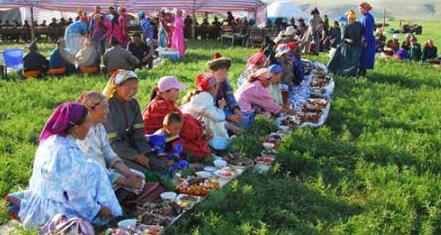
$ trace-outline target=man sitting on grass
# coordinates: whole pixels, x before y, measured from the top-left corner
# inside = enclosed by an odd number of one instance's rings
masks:
[[[39,53],[38,48],[36,41],[34,41],[28,46],[29,52],[28,54],[24,56],[23,60],[24,78],[36,77],[41,77],[45,75],[48,69],[49,62],[44,56]]]
[[[106,69],[109,74],[110,74],[119,69],[132,70],[139,64],[139,60],[134,56],[127,50],[121,47],[119,42],[114,36],[111,40],[110,45],[111,43],[111,48],[106,51],[103,58],[103,62]]]

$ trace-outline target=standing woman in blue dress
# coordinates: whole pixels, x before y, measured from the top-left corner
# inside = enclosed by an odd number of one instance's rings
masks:
[[[361,15],[360,21],[363,27],[363,47],[361,60],[359,72],[359,75],[363,76],[366,75],[366,70],[374,68],[375,56],[375,52],[376,44],[374,34],[374,28],[375,22],[374,17],[369,13],[372,7],[368,2],[364,2],[359,5],[359,8]]]

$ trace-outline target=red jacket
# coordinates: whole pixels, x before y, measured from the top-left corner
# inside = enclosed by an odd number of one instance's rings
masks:
[[[211,150],[208,145],[202,124],[195,118],[188,114],[182,114],[183,120],[184,122],[182,130],[180,134],[183,144],[184,152],[188,153],[200,159],[204,159],[211,155]],[[145,109],[143,113],[144,127],[144,134],[153,134],[157,130],[163,127],[163,120],[168,113],[173,112],[177,112],[181,113],[181,111],[177,108],[175,104],[161,98],[156,98],[151,101]]]

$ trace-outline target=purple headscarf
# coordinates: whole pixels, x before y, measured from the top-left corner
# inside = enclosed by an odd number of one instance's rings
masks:
[[[40,134],[40,142],[44,141],[48,138],[53,135],[59,135],[64,136],[68,134],[68,130],[69,124],[73,125],[77,125],[81,124],[83,118],[83,113],[86,108],[82,104],[75,102],[67,102],[58,106],[49,118]]]

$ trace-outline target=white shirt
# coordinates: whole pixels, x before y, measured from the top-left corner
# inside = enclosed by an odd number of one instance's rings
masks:
[[[84,140],[77,140],[78,145],[86,157],[87,159],[91,159],[97,162],[101,166],[105,169],[112,167],[115,163],[121,160],[117,155],[112,149],[108,140],[106,131],[102,123],[98,123],[97,125],[91,126],[87,135]]]

